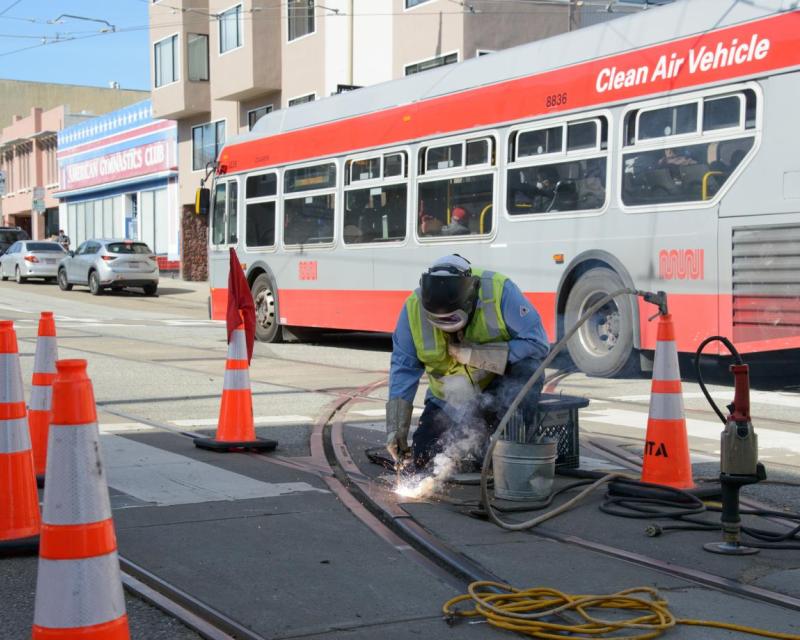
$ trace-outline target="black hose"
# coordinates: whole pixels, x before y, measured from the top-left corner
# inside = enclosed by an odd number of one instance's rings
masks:
[[[719,342],[723,343],[734,357],[738,366],[744,363],[738,351],[729,339],[723,336],[710,336],[701,342],[696,351],[694,365],[698,383],[705,397],[724,425],[728,421],[707,390],[700,369],[700,357],[704,348],[712,342]]]

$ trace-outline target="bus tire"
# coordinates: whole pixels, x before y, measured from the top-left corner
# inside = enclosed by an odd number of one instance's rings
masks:
[[[626,295],[618,297],[607,303],[574,334],[566,346],[575,365],[589,376],[610,377],[633,373],[636,368],[635,363],[633,337],[633,320],[634,316],[631,297]],[[580,277],[568,295],[565,311],[565,332],[570,330],[589,307],[597,302],[604,295],[620,289],[625,286],[616,272],[609,268],[597,267],[589,270]]]
[[[270,343],[280,342],[282,338],[282,333],[277,312],[278,308],[277,290],[272,280],[266,273],[262,273],[254,280],[251,290],[256,310],[256,324],[255,329],[256,337],[259,341]]]

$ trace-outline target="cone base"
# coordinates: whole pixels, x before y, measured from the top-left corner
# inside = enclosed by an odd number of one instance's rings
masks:
[[[0,557],[22,556],[33,555],[38,555],[39,547],[39,535],[34,536],[0,541]]]
[[[277,447],[278,442],[273,440],[257,438],[249,441],[223,441],[211,438],[195,438],[194,441],[195,446],[202,449],[220,452],[247,451],[272,451]]]

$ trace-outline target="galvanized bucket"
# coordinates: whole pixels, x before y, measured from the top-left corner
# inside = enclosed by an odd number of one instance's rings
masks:
[[[521,443],[503,440],[498,440],[493,452],[494,490],[496,498],[518,501],[537,501],[546,499],[551,493],[554,477],[557,452],[557,442],[549,441],[538,443]]]

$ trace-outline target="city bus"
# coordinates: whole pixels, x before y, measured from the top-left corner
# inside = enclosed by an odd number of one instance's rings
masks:
[[[257,338],[269,342],[296,328],[389,332],[424,269],[443,254],[458,253],[477,266],[510,276],[536,307],[552,342],[558,339],[601,295],[624,287],[667,292],[680,352],[693,352],[704,336],[729,335],[743,354],[800,347],[800,128],[797,112],[800,95],[800,14],[795,3],[692,0],[651,9],[631,16],[396,80],[268,114],[249,133],[228,142],[217,157],[211,194],[209,264],[211,317],[224,318],[230,246],[237,250],[257,305]],[[604,306],[569,342],[569,353],[578,367],[591,376],[617,376],[651,356],[656,339],[653,307],[626,295]]]

